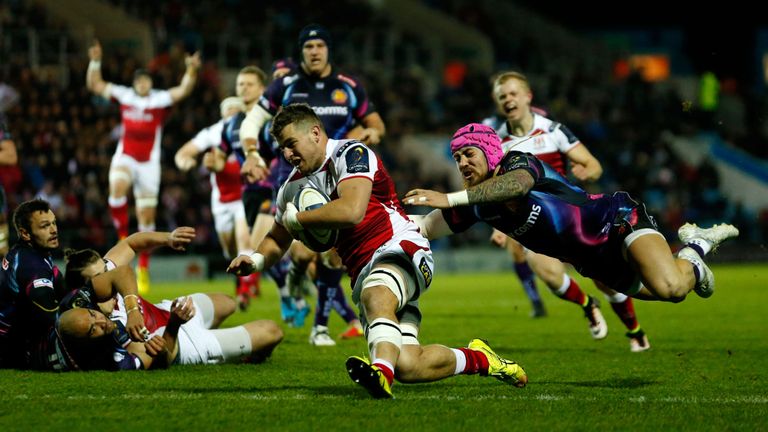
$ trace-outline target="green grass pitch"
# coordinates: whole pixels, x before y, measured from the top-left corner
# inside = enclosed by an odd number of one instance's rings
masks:
[[[528,318],[529,306],[513,273],[437,275],[431,289],[420,301],[424,316],[420,340],[424,343],[464,346],[472,337],[486,338],[497,352],[524,365],[531,381],[523,390],[480,376],[459,376],[432,384],[394,385],[395,401],[374,401],[348,379],[343,364],[347,356],[365,354],[364,340],[340,341],[336,347],[314,348],[307,343],[311,319],[302,329],[285,328],[286,338],[266,364],[175,367],[166,371],[111,373],[37,373],[1,370],[0,430],[164,430],[249,431],[272,430],[325,430],[332,431],[385,430],[665,430],[768,430],[768,266],[762,265],[714,266],[718,291],[707,301],[693,295],[679,305],[635,301],[641,324],[650,337],[652,351],[631,354],[623,326],[604,300],[602,304],[610,329],[606,340],[592,341],[580,309],[542,291],[550,316],[535,320]],[[264,317],[279,319],[276,290],[270,281],[262,284],[262,295],[246,313],[237,312],[224,326]],[[233,283],[225,282],[156,284],[148,297],[154,301],[192,292],[218,291],[233,292]],[[336,315],[331,320],[331,333],[336,336],[345,326]],[[588,293],[598,294],[591,283],[578,279]]]

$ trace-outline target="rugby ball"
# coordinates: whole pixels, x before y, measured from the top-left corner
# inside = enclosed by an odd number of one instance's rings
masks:
[[[306,228],[298,234],[299,240],[312,250],[318,252],[324,252],[332,248],[335,244],[338,238],[338,230],[327,228]],[[299,211],[312,210],[321,207],[330,201],[330,198],[322,191],[310,185],[304,185],[294,197],[294,203]]]

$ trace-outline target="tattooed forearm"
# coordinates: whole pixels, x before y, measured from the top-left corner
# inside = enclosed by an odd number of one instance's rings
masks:
[[[525,195],[533,187],[533,178],[527,171],[521,170],[515,170],[503,175],[496,176],[468,189],[467,188],[469,204],[500,202],[507,201]]]

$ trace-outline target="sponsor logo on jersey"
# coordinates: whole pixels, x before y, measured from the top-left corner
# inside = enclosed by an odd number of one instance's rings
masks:
[[[315,88],[318,89],[324,89],[325,83],[321,81],[315,84]]]
[[[291,96],[294,98],[308,98],[309,96],[309,94],[307,93],[293,93]]]
[[[340,89],[337,89],[332,92],[331,96],[331,100],[335,103],[341,105],[346,103],[348,99],[348,95],[347,94],[344,90]]]
[[[349,111],[348,106],[313,106],[312,108],[318,116],[336,115],[341,116],[347,116]]]
[[[39,288],[46,287],[53,288],[53,284],[51,280],[44,278],[40,278],[42,279],[37,279],[33,281],[33,284],[34,288]]]
[[[422,257],[422,258],[419,265],[419,269],[423,276],[425,281],[426,286],[430,286],[432,279],[432,272],[429,267],[427,263],[426,258]]]
[[[541,205],[534,204],[532,207],[527,219],[525,223],[520,227],[516,229],[513,233],[516,237],[520,236],[524,234],[533,227],[537,220],[539,216],[542,209]]]
[[[346,154],[345,158],[347,166],[347,173],[354,173],[369,172],[369,158],[367,152],[363,146],[358,146],[350,149]]]
[[[125,119],[135,121],[140,121],[149,122],[153,121],[153,116],[151,112],[147,112],[141,109],[129,108],[124,111],[123,115]]]

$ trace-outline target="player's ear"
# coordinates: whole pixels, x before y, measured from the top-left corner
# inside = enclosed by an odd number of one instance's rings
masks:
[[[24,228],[19,228],[18,230],[19,238],[23,241],[28,242],[31,240],[31,236],[29,232]]]

